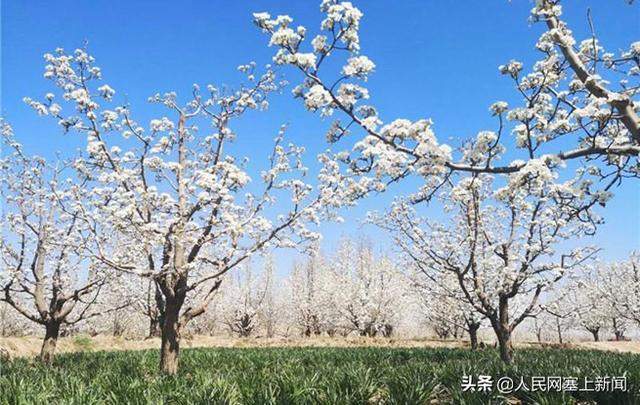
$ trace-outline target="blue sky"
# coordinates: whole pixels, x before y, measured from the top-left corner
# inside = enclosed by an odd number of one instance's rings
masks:
[[[241,79],[234,67],[252,60],[260,65],[269,63],[274,50],[265,46],[268,40],[251,24],[251,13],[259,11],[291,15],[297,24],[305,25],[314,33],[322,17],[316,1],[235,0],[147,1],[104,0],[84,1],[3,0],[2,5],[2,76],[1,103],[2,113],[14,127],[17,136],[31,152],[49,156],[56,150],[70,150],[83,145],[83,139],[61,133],[51,120],[37,117],[21,101],[24,96],[39,97],[52,89],[51,84],[42,78],[44,53],[60,47],[72,50],[88,42],[89,50],[103,69],[104,81],[117,90],[116,99],[132,103],[142,122],[165,112],[146,105],[146,97],[159,91],[189,93],[192,83],[235,84]],[[438,138],[454,145],[484,129],[494,129],[494,121],[486,109],[496,100],[518,101],[510,81],[499,75],[497,66],[513,59],[524,61],[526,70],[536,59],[534,44],[543,27],[527,21],[532,2],[527,0],[447,1],[397,1],[369,0],[355,3],[364,13],[361,34],[362,49],[378,66],[368,84],[373,100],[384,120],[433,118]],[[292,100],[288,90],[272,99],[270,112],[250,114],[237,127],[240,136],[238,148],[258,165],[262,161],[280,124],[289,123],[289,138],[306,146],[311,157],[325,148],[324,133],[328,123],[304,111],[300,103]],[[640,38],[640,7],[627,5],[623,0],[599,1],[565,1],[565,17],[580,40],[589,34],[585,10],[591,6],[596,31],[606,49],[617,52]],[[603,258],[624,257],[631,249],[640,247],[640,184],[626,182],[604,212],[607,222],[596,237],[597,243],[604,247]],[[369,209],[384,207],[394,195],[389,193],[366,201],[349,213],[346,224],[323,226],[328,245],[342,234],[366,234],[383,245],[386,237],[371,227],[359,228],[358,222]],[[414,181],[392,190],[398,193],[412,190]],[[286,78],[293,82],[300,78],[291,71],[283,69]],[[425,213],[439,215],[434,207]]]

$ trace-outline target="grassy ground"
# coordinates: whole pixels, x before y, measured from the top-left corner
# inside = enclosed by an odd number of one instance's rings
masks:
[[[502,365],[493,349],[475,353],[462,349],[430,348],[370,348],[245,348],[191,349],[183,351],[181,372],[178,377],[164,377],[157,373],[157,351],[103,352],[67,354],[59,356],[53,368],[47,369],[30,360],[22,358],[0,364],[0,404],[92,404],[96,403],[129,404],[163,403],[180,404],[195,403],[234,404],[398,404],[442,403],[471,404],[504,403],[517,403],[516,398],[526,403],[556,404],[575,403],[640,404],[640,355],[579,350],[539,349],[519,349],[516,366],[508,368]],[[521,376],[572,376],[576,377],[621,376],[626,373],[629,392],[588,392],[558,393],[521,392],[507,396],[462,392],[461,383],[463,375]]]

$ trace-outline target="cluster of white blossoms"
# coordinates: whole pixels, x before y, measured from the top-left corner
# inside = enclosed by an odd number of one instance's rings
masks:
[[[500,159],[500,156],[504,153],[505,149],[500,143],[500,135],[493,131],[480,131],[474,140],[468,142],[461,147],[462,156],[461,161],[473,166],[478,166],[490,164],[492,160]]]
[[[321,26],[323,30],[335,32],[338,28],[340,32],[339,41],[350,51],[355,52],[360,49],[359,36],[360,20],[363,16],[362,12],[358,9],[350,2],[342,2],[335,0],[323,0],[320,6],[320,10],[326,14],[326,18],[322,21]]]
[[[490,106],[490,111],[491,111],[493,115],[499,115],[503,113],[508,110],[508,104],[503,101],[499,101],[494,103]]]
[[[171,120],[166,117],[162,117],[161,119],[155,119],[151,120],[149,126],[151,131],[154,132],[173,131],[175,128],[175,124]]]
[[[115,90],[113,90],[110,86],[105,84],[97,88],[97,90],[102,97],[106,100],[110,101],[113,97],[115,94]]]
[[[509,175],[507,186],[497,189],[496,195],[506,198],[510,198],[514,194],[522,192],[523,188],[528,193],[538,195],[554,183],[557,177],[557,173],[552,170],[548,161],[554,157],[549,156],[538,159],[534,159],[527,161],[521,169],[513,174]]]
[[[342,73],[346,76],[353,77],[357,77],[361,78],[365,80],[375,69],[375,65],[368,57],[364,56],[357,56],[349,58],[346,65],[342,69]]]
[[[361,86],[351,83],[340,84],[337,94],[337,103],[348,108],[353,108],[357,102],[361,100],[365,100],[369,98],[369,93],[367,89]],[[367,119],[376,118],[374,117],[370,117]]]
[[[49,110],[46,105],[37,101],[33,100],[32,99],[28,97],[24,97],[23,102],[33,109],[39,115],[47,115],[49,114]]]
[[[331,94],[320,85],[316,85],[311,87],[308,92],[304,95],[304,99],[305,105],[309,110],[314,111],[321,109],[323,109],[331,104],[332,102]],[[329,115],[332,113],[328,112],[323,115]],[[331,109],[328,109],[324,111],[331,111]]]
[[[512,60],[506,65],[500,65],[498,68],[501,74],[507,74],[513,77],[517,77],[521,70],[522,70],[523,66],[521,62],[513,60]]]
[[[307,69],[315,68],[317,56],[313,53],[297,53],[292,56],[293,60],[288,62],[289,63],[295,64]]]

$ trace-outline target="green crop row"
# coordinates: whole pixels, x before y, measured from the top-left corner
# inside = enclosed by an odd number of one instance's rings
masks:
[[[158,351],[102,352],[59,355],[52,368],[47,368],[29,359],[18,359],[0,364],[0,404],[185,404],[196,403],[219,404],[407,404],[450,403],[459,404],[524,403],[556,404],[577,403],[627,404],[640,403],[640,356],[605,352],[546,349],[518,350],[515,366],[506,367],[492,349],[476,352],[458,349],[318,348],[217,348],[184,350],[180,374],[176,377],[161,376],[157,371]],[[626,376],[628,392],[541,392],[521,391],[507,395],[496,393],[462,392],[462,375],[490,375],[494,377],[568,376],[593,378],[599,376]]]

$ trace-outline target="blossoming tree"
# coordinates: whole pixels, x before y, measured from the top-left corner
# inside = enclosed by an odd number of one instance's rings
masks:
[[[287,313],[293,328],[303,336],[308,337],[320,335],[324,333],[332,335],[336,332],[338,325],[338,313],[331,300],[331,293],[334,286],[327,277],[326,270],[326,259],[317,245],[304,262],[295,263],[292,271],[286,281],[287,305]]]
[[[592,304],[604,310],[617,341],[623,339],[625,330],[629,323],[640,324],[640,255],[636,252],[632,252],[628,259],[604,263],[599,263],[591,267],[592,278],[585,283],[582,290],[590,292],[590,296],[594,298]]]
[[[458,279],[451,273],[438,273],[430,272],[428,268],[423,267],[421,261],[407,260],[408,276],[410,280],[411,291],[415,294],[426,319],[440,338],[445,338],[450,336],[457,337],[458,330],[468,333],[471,349],[475,350],[479,347],[478,333],[484,318],[465,298],[463,293],[458,286]]]
[[[558,343],[562,344],[565,342],[564,335],[565,331],[576,327],[576,317],[574,311],[574,307],[569,292],[565,289],[557,288],[547,299],[545,303],[541,306],[542,312],[533,320],[543,324],[549,324],[554,330]]]
[[[67,327],[100,315],[93,307],[101,290],[109,280],[109,274],[101,263],[91,258],[88,249],[94,236],[80,217],[81,208],[86,202],[87,191],[84,182],[79,182],[69,169],[69,162],[59,162],[55,165],[48,164],[42,157],[27,155],[21,145],[15,141],[10,126],[2,121],[2,139],[6,152],[0,161],[0,191],[2,199],[0,254],[1,266],[0,277],[1,299],[23,316],[45,328],[45,334],[39,360],[49,365],[53,360],[61,327]],[[119,307],[128,305],[121,302],[114,304]],[[110,308],[105,308],[103,313],[108,313]]]
[[[338,321],[341,329],[347,333],[354,332],[361,336],[373,337],[378,336],[390,336],[394,330],[404,309],[403,305],[407,294],[406,284],[390,258],[383,255],[377,255],[369,243],[364,240],[354,242],[348,239],[342,239],[334,255],[327,260],[325,287],[331,294],[331,304],[338,310],[339,316]]]
[[[581,234],[585,225],[573,217],[571,210],[561,211],[553,204],[554,184],[551,178],[539,175],[536,182],[529,183],[527,191],[520,187],[514,187],[508,184],[494,192],[491,175],[474,175],[464,179],[449,193],[444,193],[442,197],[446,210],[452,214],[451,223],[428,221],[417,215],[411,205],[401,201],[395,204],[389,215],[377,218],[376,223],[386,229],[393,235],[397,245],[428,278],[436,279],[450,275],[457,279],[457,290],[465,301],[482,316],[488,319],[496,335],[502,360],[508,363],[512,361],[511,335],[514,329],[527,318],[538,313],[541,294],[564,276],[566,272],[584,263],[595,254],[596,248],[577,248],[559,255],[555,250],[558,243]],[[518,307],[514,309],[514,302],[518,302]]]
[[[329,254],[317,250],[312,253],[304,264],[297,263],[287,282],[289,315],[294,327],[305,337],[324,334],[332,336],[339,334],[346,336],[352,334],[369,337],[380,336],[388,337],[394,332],[405,314],[408,291],[407,286],[390,257],[376,254],[370,244],[362,240],[356,242],[343,237],[339,242],[335,251]]]
[[[269,319],[265,316],[270,308],[269,305],[273,299],[273,265],[267,260],[265,271],[257,272],[250,262],[245,262],[241,269],[227,276],[229,279],[226,288],[221,297],[221,309],[223,322],[228,328],[230,332],[240,337],[249,337],[257,328],[262,326],[266,333],[268,324],[267,319],[273,323],[274,319]]]
[[[87,159],[77,162],[77,169],[91,181],[94,204],[82,214],[94,233],[117,232],[117,238],[128,241],[129,249],[117,254],[99,245],[93,245],[91,256],[113,269],[150,278],[156,282],[162,296],[164,318],[161,327],[161,370],[174,375],[178,369],[180,332],[191,320],[204,312],[220,284],[222,276],[259,252],[278,247],[304,246],[306,242],[316,240],[319,235],[310,228],[334,207],[344,204],[349,182],[338,170],[330,155],[324,154],[319,157],[323,165],[316,190],[303,181],[307,171],[302,162],[303,148],[283,142],[283,130],[277,135],[265,169],[257,173],[262,185],[251,183],[248,160],[233,155],[232,143],[237,137],[232,124],[247,111],[267,108],[267,95],[280,87],[275,74],[271,69],[258,76],[252,63],[238,68],[246,74],[247,84],[234,91],[208,86],[203,91],[195,84],[187,101],[181,102],[176,93],[155,94],[149,100],[164,107],[167,115],[151,120],[147,129],[134,120],[134,110],[129,105],[114,105],[114,91],[109,85],[100,83],[101,74],[92,57],[80,49],[70,55],[60,49],[46,56],[45,77],[51,80],[62,93],[61,102],[49,93],[44,101],[26,100],[38,113],[52,116],[64,130],[82,133],[87,137]]]

